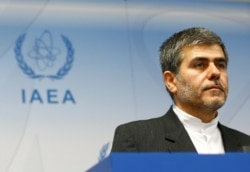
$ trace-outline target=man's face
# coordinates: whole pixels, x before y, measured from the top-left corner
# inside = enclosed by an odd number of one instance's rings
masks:
[[[222,49],[218,44],[208,45],[203,44],[189,47],[185,47],[183,50],[183,59],[179,71],[174,80],[176,88],[174,92],[175,104],[188,112],[192,112],[193,109],[205,109],[215,111],[219,108],[225,103],[228,92],[228,86],[227,63]]]

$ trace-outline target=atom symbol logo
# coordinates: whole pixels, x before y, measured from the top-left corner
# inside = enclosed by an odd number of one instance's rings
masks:
[[[26,37],[26,34],[24,33],[17,38],[14,50],[16,59],[19,67],[23,72],[25,74],[31,78],[34,79],[39,79],[48,78],[53,80],[56,79],[61,79],[68,74],[73,65],[74,59],[74,50],[73,46],[71,42],[66,36],[62,35],[61,34],[61,38],[65,45],[66,51],[67,49],[66,58],[64,64],[58,69],[56,73],[52,74],[46,74],[36,73],[32,68],[32,67],[27,64],[23,56],[22,49],[23,44]],[[45,70],[49,68],[53,67],[54,63],[56,60],[56,58],[61,52],[59,48],[54,47],[53,42],[52,35],[49,31],[45,30],[41,35],[40,37],[35,39],[35,43],[32,50],[28,52],[29,57],[35,60],[39,70]]]
[[[28,53],[29,57],[35,60],[38,68],[41,71],[43,71],[47,69],[48,68],[52,68],[57,56],[61,53],[60,49],[56,47],[54,47],[53,42],[52,33],[47,30],[45,30],[41,35],[41,36],[35,39],[35,42],[32,50]]]

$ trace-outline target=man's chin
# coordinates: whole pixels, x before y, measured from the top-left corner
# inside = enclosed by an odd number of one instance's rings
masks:
[[[206,106],[207,106],[214,109],[218,109],[223,106],[226,100],[227,99],[223,96],[224,97],[220,96],[214,96],[209,98],[205,101],[204,101]]]

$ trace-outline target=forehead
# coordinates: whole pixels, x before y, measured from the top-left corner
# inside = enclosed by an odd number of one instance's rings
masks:
[[[201,44],[199,45],[185,46],[182,50],[182,54],[183,58],[182,61],[190,61],[198,57],[200,58],[209,59],[225,58],[226,59],[225,55],[220,45],[216,44]]]

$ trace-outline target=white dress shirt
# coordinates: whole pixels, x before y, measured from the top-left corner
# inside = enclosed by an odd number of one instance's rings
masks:
[[[175,105],[173,105],[173,111],[174,111],[188,133],[195,147],[197,152],[200,154],[221,154],[225,153],[222,139],[220,131],[218,127],[217,128],[218,122],[218,116],[210,122],[208,123],[204,123],[198,118],[186,113],[179,108]]]

